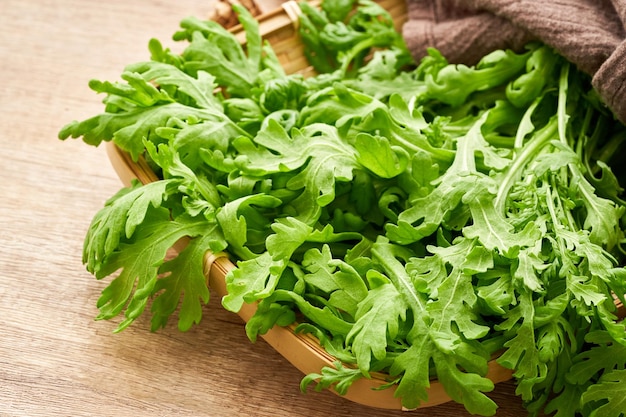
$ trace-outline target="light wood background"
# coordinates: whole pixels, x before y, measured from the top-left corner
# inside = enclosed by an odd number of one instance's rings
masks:
[[[96,301],[105,283],[96,281],[81,265],[82,239],[93,215],[120,186],[103,148],[94,148],[74,140],[59,142],[57,132],[66,122],[91,116],[102,111],[101,98],[87,88],[88,79],[117,80],[124,66],[148,58],[147,41],[153,36],[176,49],[170,39],[181,19],[189,15],[209,16],[213,4],[211,0],[0,0],[0,416],[307,416],[467,416],[461,405],[449,404],[408,413],[372,409],[354,404],[329,392],[301,394],[298,387],[302,375],[261,340],[254,345],[247,340],[240,318],[222,310],[216,297],[207,308],[205,321],[185,334],[172,327],[150,334],[147,316],[120,334],[113,334],[116,323],[95,321]],[[512,383],[499,384],[492,396],[500,405],[499,416],[525,415]]]

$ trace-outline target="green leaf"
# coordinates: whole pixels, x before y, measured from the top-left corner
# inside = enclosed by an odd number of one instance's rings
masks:
[[[619,222],[626,209],[624,206],[617,206],[613,201],[597,197],[592,186],[587,181],[581,182],[578,187],[587,211],[587,215],[583,226],[587,229],[591,231],[589,239],[593,242],[600,245],[604,245],[608,248],[613,248],[619,240],[620,232]]]
[[[386,230],[390,239],[402,244],[407,244],[415,242],[435,232],[441,224],[445,224],[450,219],[459,215],[455,212],[461,203],[467,204],[474,208],[474,214],[484,215],[483,210],[489,209],[489,199],[493,200],[492,190],[495,184],[492,178],[478,171],[476,165],[477,154],[485,149],[485,141],[480,132],[481,127],[484,123],[488,114],[486,112],[478,121],[473,124],[467,135],[459,139],[458,148],[451,166],[437,179],[434,190],[427,195],[412,201],[412,205],[401,213],[396,224],[387,225]],[[475,236],[478,229],[485,231],[483,227],[469,226],[467,237]],[[479,217],[476,221],[482,221]],[[486,225],[488,231],[492,234]]]
[[[349,88],[345,85],[337,82],[330,87],[321,90],[310,96],[300,115],[300,125],[309,125],[317,123],[325,123],[334,125],[341,129],[349,126],[351,122],[367,118],[370,115],[376,110],[385,111],[385,105],[380,101],[374,99],[370,96]]]
[[[359,370],[347,367],[340,362],[334,362],[334,368],[328,367],[322,368],[321,373],[312,373],[305,376],[301,381],[300,387],[302,392],[306,392],[307,387],[313,383],[315,383],[315,390],[319,392],[325,389],[333,388],[338,394],[345,395],[353,382],[359,379],[363,376]]]
[[[268,297],[272,293],[278,282],[280,276],[286,267],[286,263],[283,259],[274,261],[271,256],[267,251],[257,257],[236,263],[238,267],[228,272],[225,278],[226,281],[227,293],[222,300],[222,305],[228,310],[234,312],[238,312],[241,308],[244,302],[251,303],[260,299]]]
[[[141,185],[138,181],[133,181],[130,187],[123,188],[106,202],[104,207],[94,216],[85,238],[83,250],[83,262],[87,265],[87,270],[93,273],[98,273],[107,257],[119,248],[120,241],[132,238],[137,227],[144,222],[148,213],[151,208],[159,208],[167,197],[169,188],[177,183],[172,180],[162,180],[145,185]]]
[[[338,66],[336,54],[331,51],[321,42],[320,33],[328,23],[331,23],[325,13],[305,1],[306,2],[300,2],[299,6],[302,12],[299,21],[298,33],[304,46],[304,54],[308,61],[318,73],[332,73]]]
[[[267,250],[275,260],[289,260],[294,252],[306,241],[308,240],[313,230],[311,227],[295,218],[291,217],[281,219],[277,219],[271,226],[274,234],[267,238]]]
[[[572,294],[575,298],[580,300],[589,306],[602,304],[607,299],[606,295],[598,291],[598,286],[596,282],[599,278],[590,278],[585,276],[567,275],[567,289],[572,292]]]
[[[442,262],[446,263],[453,267],[463,272],[471,275],[476,273],[485,272],[494,267],[494,257],[492,251],[481,245],[477,239],[472,239],[459,237],[448,247],[431,245],[427,246],[427,250],[440,258]]]
[[[321,326],[330,333],[335,336],[345,337],[353,328],[353,324],[344,320],[331,309],[327,307],[317,307],[298,294],[293,291],[281,289],[277,289],[269,296],[261,302],[292,302],[296,304],[299,310],[306,318],[319,326]]]
[[[475,372],[486,373],[487,367],[487,355],[478,352],[443,324],[460,318],[454,315],[452,304],[454,299],[454,284],[442,290],[446,295],[437,306],[432,307],[423,300],[423,296],[417,292],[401,260],[406,258],[405,249],[379,239],[373,249],[373,253],[393,284],[393,290],[387,289],[393,296],[394,304],[387,303],[395,307],[403,298],[405,310],[411,310],[413,317],[413,326],[408,336],[411,346],[394,360],[389,372],[393,376],[404,374],[395,394],[403,397],[403,405],[408,408],[416,408],[426,397],[425,389],[429,386],[429,364],[432,357],[436,369],[440,369],[446,380],[445,390],[456,399],[464,403],[470,412],[491,415],[495,412],[495,404],[482,393],[493,389],[493,383]],[[379,329],[374,348],[382,352],[382,337]],[[469,369],[467,376],[458,368]],[[485,334],[482,328],[473,335]],[[389,285],[382,285],[374,289],[392,287]],[[395,327],[391,327],[389,333],[395,332]],[[420,367],[414,365],[421,362],[425,364]],[[396,326],[388,315],[387,319]],[[472,294],[467,300],[476,297]],[[394,312],[396,318],[400,312]],[[477,327],[473,324],[468,329]]]
[[[477,299],[472,282],[472,276],[463,273],[457,269],[453,269],[447,277],[442,280],[434,301],[429,306],[429,315],[432,319],[431,328],[433,331],[442,332],[450,335],[452,340],[457,339],[460,337],[456,329],[466,338],[471,340],[481,338],[488,334],[490,327],[477,323],[478,319],[477,310]]]
[[[566,375],[567,381],[573,384],[583,385],[591,381],[598,375],[606,374],[615,369],[622,369],[626,363],[626,346],[618,343],[611,343],[609,344],[596,342],[588,349],[575,356],[573,365]],[[608,336],[608,340],[612,339],[606,332],[596,333],[590,333],[586,339],[590,342],[595,342],[600,335]]]
[[[97,93],[103,93],[108,95],[104,101],[106,105],[106,109],[115,112],[122,110],[129,110],[135,107],[150,107],[175,101],[173,97],[169,95],[166,90],[161,90],[138,72],[132,71],[133,65],[130,65],[131,70],[126,69],[120,76],[127,84],[117,82],[101,81],[93,79],[89,81],[89,87]],[[178,70],[174,67],[174,71]]]
[[[417,291],[415,286],[405,266],[408,260],[412,258],[413,254],[410,250],[404,247],[390,243],[385,237],[379,237],[372,248],[372,257],[395,287],[402,296],[406,305],[412,310],[415,317],[421,317],[424,321],[428,320],[426,307],[427,301],[425,296]]]
[[[178,328],[182,331],[188,331],[193,324],[198,324],[203,316],[202,307],[209,302],[209,292],[204,262],[206,255],[209,250],[216,252],[223,250],[227,246],[221,237],[219,229],[215,228],[203,236],[192,239],[182,251],[174,258],[164,263],[159,269],[159,275],[165,274],[157,280],[153,292],[155,296],[151,306],[152,318],[151,330],[155,331],[166,326],[168,319],[180,305],[178,316]]]
[[[374,136],[364,133],[356,135],[355,147],[358,152],[357,161],[375,174],[383,178],[392,178],[399,175],[405,171],[409,162],[409,155],[403,148],[391,146],[386,138],[379,136]]]
[[[472,92],[486,90],[495,86],[504,84],[518,74],[525,67],[528,56],[524,54],[518,55],[511,51],[497,50],[483,57],[475,67],[469,67],[461,64],[457,65],[449,65],[442,68],[435,74],[429,73],[425,78],[428,87],[427,96],[453,106],[460,106]]]
[[[428,343],[421,340],[414,340],[410,347],[395,358],[390,368],[389,372],[391,376],[401,376],[400,382],[396,388],[394,395],[400,398],[404,407],[408,409],[415,409],[428,400],[428,389],[430,386],[430,359],[433,354],[434,347],[432,343]]]
[[[493,391],[494,385],[492,381],[485,377],[475,373],[465,372],[459,369],[458,363],[453,362],[447,357],[440,357],[441,353],[436,352],[433,357],[438,379],[444,386],[447,394],[455,401],[463,404],[469,413],[487,416],[495,415],[497,407],[494,401],[482,393]]]
[[[504,344],[506,350],[496,361],[506,368],[514,370],[514,375],[518,381],[516,392],[525,400],[529,400],[533,397],[532,388],[533,384],[546,378],[548,369],[546,363],[542,361],[536,343],[533,321],[535,313],[531,298],[531,292],[521,294],[518,298],[518,306],[512,309],[505,315],[506,321],[499,328],[503,330],[509,330],[514,329],[514,336]],[[515,326],[518,321],[522,321],[519,325]]]
[[[400,94],[392,94],[389,98],[387,107],[370,105],[357,112],[352,111],[353,117],[349,113],[342,118],[341,122],[346,125],[350,122],[352,129],[356,132],[367,132],[386,137],[392,146],[399,146],[411,154],[415,154],[422,151],[426,152],[439,167],[448,167],[454,159],[454,152],[450,149],[445,149],[439,144],[432,143],[426,133],[430,124],[427,122],[421,109],[409,105],[409,100],[405,101]],[[368,102],[367,97],[360,97],[361,102]]]
[[[261,64],[262,56],[262,41],[259,28],[259,23],[257,19],[255,19],[247,8],[239,4],[233,4],[233,9],[237,14],[238,19],[244,30],[246,38],[245,47],[246,45],[247,61],[252,68],[257,67]]]
[[[355,0],[340,0],[338,1],[328,1],[322,2],[321,7],[323,11],[328,17],[331,22],[342,21],[347,18],[348,14],[351,12],[355,2]]]
[[[484,272],[489,268],[493,267],[493,260],[489,252],[477,245],[475,241],[467,239],[459,239],[455,244],[447,248],[429,248],[439,260],[428,263],[429,283],[431,303],[427,306],[432,321],[430,325],[433,331],[447,334],[448,338],[453,341],[460,340],[461,333],[466,339],[477,339],[486,335],[490,331],[489,327],[477,323],[478,319],[477,313],[478,301],[472,281],[472,273]],[[418,263],[412,261],[411,268],[419,268]],[[452,267],[450,271],[442,266],[447,263]],[[428,264],[421,262],[421,269]]]
[[[489,284],[479,285],[476,291],[478,299],[486,305],[486,312],[493,312],[503,316],[511,304],[513,304],[515,298],[514,289],[509,279],[496,279]]]
[[[215,21],[203,21],[194,17],[191,17],[181,20],[181,30],[173,36],[177,40],[188,39],[189,44],[182,53],[185,71],[193,75],[201,71],[207,72],[215,77],[218,84],[226,89],[232,95],[242,97],[248,97],[252,88],[256,85],[261,69],[261,59],[262,43],[259,32],[258,23],[244,7],[234,6],[245,32],[246,42],[246,51],[236,38],[230,32]]]
[[[555,140],[550,142],[550,146],[554,147],[550,153],[542,153],[537,156],[533,162],[532,170],[537,176],[541,176],[545,174],[549,171],[557,171],[561,168],[565,167],[572,163],[574,163],[579,159],[575,152],[565,145]]]
[[[581,398],[582,403],[592,406],[594,409],[589,415],[593,417],[620,417],[626,415],[626,370],[622,369],[612,371],[603,375],[600,379],[598,384],[590,386],[583,394]]]
[[[129,152],[133,160],[137,161],[144,150],[143,139],[152,140],[157,128],[167,126],[171,120],[187,120],[191,118],[195,120],[214,120],[216,116],[215,111],[191,107],[174,102],[152,107],[138,107],[122,112],[105,112],[80,122],[73,122],[65,126],[58,135],[61,139],[82,137],[85,142],[94,145],[98,145],[103,141],[112,141],[125,151]]]
[[[246,245],[248,238],[248,230],[254,228],[248,224],[260,217],[260,212],[258,215],[257,206],[259,209],[268,208],[276,208],[281,202],[279,199],[265,194],[252,194],[224,204],[218,211],[216,217],[219,224],[229,245],[229,250],[240,259],[244,260],[253,258],[257,256]],[[263,223],[259,225],[254,225],[258,228],[268,229],[270,224],[269,220],[263,218]]]
[[[353,354],[345,345],[343,337],[329,337],[328,333],[323,330],[318,326],[308,323],[299,323],[295,330],[296,333],[304,333],[313,335],[329,354],[343,363],[348,364],[356,363],[356,360]]]
[[[214,76],[206,72],[200,71],[197,74],[197,78],[192,77],[173,65],[159,62],[149,61],[128,65],[125,69],[126,72],[140,75],[143,80],[148,81],[155,84],[162,93],[168,92],[167,96],[175,98],[179,102],[184,103],[187,98],[194,101],[189,104],[193,107],[223,111],[223,107],[220,101],[215,95],[215,90],[217,87]],[[184,96],[178,97],[181,92]],[[153,85],[149,83],[144,85]]]
[[[240,136],[248,136],[248,133],[240,127],[225,117],[214,117],[201,120],[183,120],[175,119],[169,120],[166,127],[157,127],[154,132],[160,137],[168,140],[172,149],[176,151],[184,164],[195,171],[199,171],[203,161],[202,153],[197,150],[215,152],[223,154],[228,153],[230,144],[236,138]]]
[[[291,306],[272,302],[270,299],[263,299],[258,305],[255,313],[246,324],[246,334],[251,342],[256,342],[258,335],[262,335],[266,333],[275,326],[287,326],[295,322],[296,316]]]
[[[182,217],[174,220],[170,220],[169,211],[163,208],[149,210],[141,226],[130,241],[121,243],[118,249],[107,257],[95,276],[100,279],[119,271],[119,273],[103,291],[97,303],[100,313],[97,319],[109,319],[117,315],[126,307],[125,314],[126,319],[118,326],[117,331],[121,331],[133,322],[144,311],[148,298],[153,292],[156,284],[158,269],[164,263],[169,249],[182,238],[188,236],[193,237],[203,234],[208,226],[203,219],[198,220]]]
[[[263,175],[288,171],[295,171],[285,186],[292,190],[303,190],[303,194],[291,204],[300,208],[299,218],[308,223],[314,223],[319,215],[319,208],[327,205],[335,198],[335,185],[337,181],[350,181],[353,177],[352,170],[358,167],[354,149],[342,140],[333,126],[318,124],[310,125],[301,130],[293,130],[291,138],[277,122],[270,120],[266,129],[260,131],[254,141],[263,148],[253,147],[249,141],[238,141],[234,144],[242,154],[238,159],[240,168],[251,175]],[[303,204],[297,205],[301,199]]]
[[[517,255],[517,267],[514,269],[513,276],[517,281],[523,283],[524,286],[532,291],[538,292],[543,289],[543,285],[538,275],[540,271],[546,268],[546,266],[540,258],[534,247],[527,246],[529,247],[522,248]],[[540,242],[538,238],[536,242]],[[530,244],[531,242],[526,243]]]
[[[329,305],[347,313],[352,317],[356,317],[358,304],[364,300],[368,293],[368,289],[364,281],[354,268],[342,261],[333,259],[329,245],[323,245],[321,252],[317,249],[311,249],[306,252],[303,259],[302,264],[306,271],[304,278],[305,282],[329,295],[328,300]]]
[[[533,223],[529,223],[522,231],[515,233],[514,227],[510,224],[497,212],[493,202],[493,198],[487,195],[480,195],[468,202],[469,207],[472,214],[472,225],[463,228],[463,233],[465,237],[472,239],[478,239],[488,250],[497,250],[503,255],[509,257],[516,257],[519,252],[519,248],[533,246],[541,238],[541,232]]]
[[[546,406],[544,410],[548,415],[553,413],[554,417],[569,417],[574,416],[580,413],[581,397],[585,389],[577,385],[567,385],[564,389],[555,396]]]
[[[395,94],[400,95],[404,100],[409,101],[414,97],[423,93],[426,87],[424,82],[415,78],[411,73],[401,71],[404,65],[410,65],[412,62],[412,58],[405,48],[396,48],[389,50],[376,50],[373,55],[370,61],[358,69],[358,73],[355,79],[350,79],[343,82],[351,88],[365,93],[379,100],[384,100]]]
[[[260,99],[260,103],[263,109],[269,113],[288,109],[295,110],[299,110],[306,100],[309,92],[303,78],[296,76],[289,76],[291,77],[275,78],[269,79],[265,84]]]
[[[559,58],[548,46],[537,46],[532,51],[526,62],[526,72],[521,75],[516,79],[508,83],[506,87],[506,97],[517,107],[523,107],[529,105],[536,97],[540,96],[541,92],[550,81],[555,78],[555,71]]]
[[[346,342],[352,345],[352,349],[355,354],[359,368],[363,374],[368,376],[372,357],[382,361],[386,356],[386,350],[389,340],[393,340],[397,336],[400,326],[400,322],[406,320],[407,305],[402,296],[393,285],[387,284],[370,290],[365,299],[359,303],[355,318],[354,326],[346,338]]]
[[[437,379],[442,383],[446,392],[453,400],[463,404],[470,413],[488,416],[494,415],[497,407],[493,400],[489,399],[484,393],[493,390],[493,382],[485,377],[475,373],[478,368],[487,368],[487,357],[475,353],[473,348],[466,344],[457,345],[456,351],[443,352],[437,347],[442,345],[442,340],[437,340],[438,334],[430,333],[419,319],[409,334],[410,347],[395,358],[390,368],[390,376],[402,376],[395,392],[396,396],[401,398],[403,406],[409,409],[417,408],[424,402],[428,400],[428,389],[430,385],[430,366],[432,362],[436,370]],[[469,372],[463,372],[461,368],[473,369]]]
[[[167,179],[173,178],[180,179],[178,186],[177,191],[182,194],[187,201],[194,200],[198,206],[204,206],[204,216],[212,220],[216,208],[222,205],[222,200],[217,190],[216,186],[200,173],[196,174],[196,172],[182,162],[179,153],[166,144],[160,144],[156,147],[152,142],[145,141],[144,146],[151,160],[162,169],[161,175]]]

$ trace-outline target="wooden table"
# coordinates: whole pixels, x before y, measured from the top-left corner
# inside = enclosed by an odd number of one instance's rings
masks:
[[[307,416],[462,416],[467,414],[460,405],[447,404],[410,413],[366,408],[328,392],[302,394],[298,388],[302,375],[263,341],[251,344],[246,337],[240,318],[222,310],[216,297],[207,308],[205,321],[185,334],[173,327],[151,334],[147,316],[120,334],[114,334],[115,323],[93,320],[97,313],[95,303],[105,285],[88,274],[81,263],[82,239],[93,215],[121,185],[102,148],[94,148],[75,140],[59,141],[56,134],[62,125],[74,119],[83,119],[102,111],[101,98],[87,88],[88,79],[117,80],[124,65],[148,59],[147,42],[153,36],[168,44],[181,19],[189,15],[208,16],[213,3],[209,0],[150,1],[146,0],[1,0],[0,5],[0,138],[1,154],[0,165],[0,416]],[[525,415],[512,383],[499,384],[492,396],[500,404],[499,416]]]

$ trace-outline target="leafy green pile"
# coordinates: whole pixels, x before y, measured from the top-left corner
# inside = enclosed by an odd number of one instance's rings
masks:
[[[236,8],[246,33],[246,48],[215,22],[185,19],[173,39],[189,43],[180,55],[151,40],[151,60],[127,66],[120,82],[91,81],[90,88],[106,95],[104,113],[63,127],[59,138],[80,137],[93,146],[110,139],[135,159],[145,157],[162,180],[121,189],[96,215],[85,239],[84,263],[97,278],[113,277],[98,301],[101,320],[125,314],[118,331],[130,325],[150,304],[153,331],[159,329],[178,309],[178,327],[184,331],[200,321],[209,294],[202,264],[205,251],[228,251],[238,262],[228,276],[224,307],[236,313],[244,303],[258,303],[258,310],[245,328],[251,341],[274,326],[299,322],[298,331],[311,332],[338,361],[337,366],[303,378],[303,389],[312,382],[344,392],[355,379],[383,371],[405,407],[414,408],[426,400],[430,380],[437,377],[453,400],[463,403],[470,413],[493,415],[497,405],[486,395],[494,386],[485,376],[490,358],[514,372],[518,392],[530,413],[555,412],[560,416],[589,415],[614,417],[626,414],[626,330],[617,317],[614,296],[624,302],[626,278],[624,246],[625,202],[619,179],[625,177],[621,156],[626,130],[601,103],[584,75],[545,45],[533,44],[520,53],[498,49],[475,66],[451,65],[435,50],[415,66],[388,13],[371,1],[325,2],[320,12],[304,2],[301,35],[318,76],[285,75],[270,45],[262,43],[256,22],[243,8]],[[168,250],[183,237],[190,243],[173,258],[167,258]]]

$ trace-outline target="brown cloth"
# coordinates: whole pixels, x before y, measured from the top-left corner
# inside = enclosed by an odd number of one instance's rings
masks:
[[[473,66],[483,56],[497,49],[521,50],[524,45],[532,40],[538,40],[552,47],[581,70],[592,76],[592,84],[618,119],[626,124],[626,0],[407,0],[408,19],[403,28],[403,35],[409,48],[416,59],[423,57],[428,47],[435,47],[452,63],[462,63]]]

